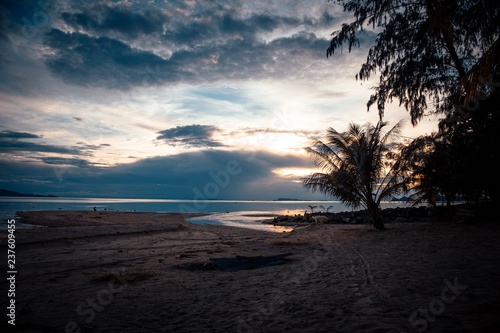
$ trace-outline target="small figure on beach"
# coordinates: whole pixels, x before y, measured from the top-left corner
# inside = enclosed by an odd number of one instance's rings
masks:
[[[95,212],[97,210],[95,206],[93,209]]]

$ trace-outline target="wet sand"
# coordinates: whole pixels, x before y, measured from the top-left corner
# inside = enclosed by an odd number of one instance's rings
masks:
[[[495,221],[472,224],[456,223],[389,223],[385,232],[375,231],[367,225],[314,225],[296,228],[293,232],[275,233],[220,226],[200,226],[186,222],[181,214],[106,212],[53,211],[21,213],[22,221],[45,227],[16,230],[16,328],[18,332],[493,332],[500,323],[500,225]],[[271,255],[293,252],[283,265],[226,273],[212,264],[210,258]],[[7,253],[6,231],[0,231],[2,252]],[[3,278],[0,286],[4,296],[9,287]],[[4,306],[2,328],[7,325]],[[2,260],[2,270],[7,272],[6,260]]]

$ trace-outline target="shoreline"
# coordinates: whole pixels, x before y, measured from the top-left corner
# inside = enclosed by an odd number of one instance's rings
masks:
[[[76,212],[80,214],[90,214],[103,215],[115,213],[119,214],[123,213],[136,214],[152,214],[158,216],[174,216],[181,215],[186,219],[206,216],[232,214],[238,214],[242,217],[246,217],[261,218],[260,222],[265,225],[273,225],[277,227],[285,227],[304,226],[314,221],[312,216],[327,216],[329,219],[328,223],[344,225],[353,224],[369,224],[368,217],[366,210],[330,212],[308,212],[304,210],[304,214],[284,214],[276,212],[254,211],[213,212],[188,213],[156,211],[138,211],[100,210],[95,211],[89,210],[72,210],[54,209],[50,210],[39,210],[17,211],[13,218],[17,218],[24,226],[24,228],[45,226],[38,221],[31,223],[27,222],[22,216],[31,216],[30,212],[37,212],[43,215],[50,214],[55,216],[63,214],[65,212]],[[383,208],[382,212],[388,222],[403,222],[408,221],[433,222],[440,219],[427,207],[422,206],[420,207],[405,207]],[[239,227],[252,229],[252,227],[245,227],[243,222]],[[213,223],[219,225],[224,223]],[[196,222],[187,221],[196,224]]]
[[[217,225],[196,225],[185,220],[183,214],[170,213],[94,212],[70,211],[25,212],[25,216],[48,227],[16,230],[17,279],[16,284],[16,325],[19,331],[46,332],[82,331],[87,332],[149,332],[166,331],[189,332],[356,332],[412,332],[425,327],[426,332],[452,331],[475,332],[491,330],[499,325],[500,273],[500,226],[494,221],[473,224],[417,222],[389,223],[385,232],[378,232],[366,225],[311,224],[283,234]],[[281,265],[227,273],[211,264],[210,258],[233,258],[237,256],[267,256],[282,253],[293,253]],[[419,309],[426,310],[433,320],[426,319]],[[6,252],[6,242],[1,242],[0,248]],[[0,231],[0,236],[5,239],[7,231]],[[443,289],[446,301],[442,301]]]

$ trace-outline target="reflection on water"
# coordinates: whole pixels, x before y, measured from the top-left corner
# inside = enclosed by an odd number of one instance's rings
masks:
[[[271,214],[267,211],[260,212],[256,211],[238,211],[240,212],[224,213],[220,213],[186,219],[194,224],[203,225],[208,224],[223,225],[227,226],[248,228],[258,230],[275,232],[279,232],[279,233],[291,231],[294,227],[276,226],[262,223],[263,220],[271,219],[278,214]]]

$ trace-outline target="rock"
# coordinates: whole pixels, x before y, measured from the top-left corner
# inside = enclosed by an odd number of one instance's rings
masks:
[[[318,223],[327,223],[329,220],[329,218],[325,216],[321,215],[317,215],[319,216],[313,216],[313,220]]]

